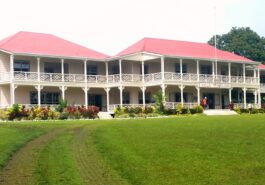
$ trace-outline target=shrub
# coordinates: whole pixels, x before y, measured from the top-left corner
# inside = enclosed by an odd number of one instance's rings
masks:
[[[115,115],[115,118],[129,118],[129,114],[122,114],[120,115]]]
[[[176,113],[178,114],[182,114],[183,110],[183,106],[180,104],[179,103],[176,107]]]
[[[62,112],[59,114],[59,118],[60,120],[64,120],[68,119],[69,113],[67,112]]]
[[[235,108],[234,111],[239,114],[241,114],[241,109],[239,108]]]
[[[157,117],[162,116],[160,114],[156,113],[150,113],[146,115],[148,116],[146,117]]]
[[[3,109],[0,109],[0,120],[7,120],[8,118],[7,112]]]
[[[164,114],[169,115],[173,115],[177,113],[177,110],[175,109],[165,109],[164,112]]]
[[[68,103],[67,102],[66,100],[62,100],[62,98],[59,102],[59,103],[56,108],[56,111],[59,112],[63,112],[65,108],[67,108]]]
[[[202,106],[200,105],[199,105],[195,107],[196,113],[200,113],[199,114],[203,113],[204,110]]]
[[[191,114],[196,114],[197,112],[196,113],[196,108],[191,108],[190,111]]]
[[[83,106],[81,107],[79,107],[78,110],[80,113],[81,117],[86,118],[94,119],[97,118],[97,115],[99,111],[99,108],[95,106],[88,106],[87,108]]]
[[[20,105],[18,104],[14,104],[13,106],[8,109],[7,110],[7,116],[8,120],[12,120],[16,119],[20,120],[21,118],[26,117],[28,116],[28,112],[25,107],[25,106]]]
[[[188,108],[182,108],[182,110],[181,114],[188,114],[189,110]]]
[[[259,112],[259,110],[255,108],[251,108],[253,109],[250,109],[250,113],[253,114],[258,114]]]
[[[153,113],[155,108],[151,106],[147,106],[145,107],[143,112],[146,114]]]

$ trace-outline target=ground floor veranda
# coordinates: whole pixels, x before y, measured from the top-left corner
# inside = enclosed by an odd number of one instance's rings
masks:
[[[207,96],[208,102],[208,109],[227,109],[232,101],[236,107],[246,108],[253,107],[260,107],[262,103],[262,100],[265,94],[259,94],[257,89],[244,89],[239,88],[227,89],[202,87],[198,88],[194,86],[168,85],[160,85],[148,87],[123,87],[101,88],[85,87],[47,86],[15,85],[5,84],[0,86],[0,107],[7,107],[15,103],[30,106],[45,106],[50,105],[52,106],[58,104],[59,100],[62,99],[67,100],[69,105],[79,106],[84,105],[84,106],[93,105],[98,106],[101,111],[105,111],[112,112],[117,106],[126,106],[130,107],[151,105],[155,103],[154,94],[161,90],[165,97],[165,106],[168,108],[175,108],[177,104],[181,104],[185,107],[193,107],[200,104],[203,98]]]

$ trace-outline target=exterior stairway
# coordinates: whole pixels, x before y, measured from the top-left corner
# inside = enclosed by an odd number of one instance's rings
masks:
[[[212,110],[204,110],[204,114],[210,116],[224,115],[222,116],[230,115],[236,115],[238,114],[234,111],[227,109],[216,109]]]
[[[113,118],[109,112],[99,112],[98,115],[99,119],[113,119]]]

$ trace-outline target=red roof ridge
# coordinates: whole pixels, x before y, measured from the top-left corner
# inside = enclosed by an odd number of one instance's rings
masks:
[[[43,54],[59,56],[82,57],[100,59],[105,59],[109,57],[109,55],[97,51],[86,47],[86,46],[81,45],[65,39],[52,34],[47,33],[43,33],[24,31],[20,31],[0,41],[0,49],[10,52],[15,53],[25,53],[23,52],[34,54]],[[53,46],[49,46],[49,41],[54,41],[57,45]],[[33,39],[34,43],[25,42],[25,37],[27,39]],[[32,40],[26,40],[30,42]],[[48,42],[44,41],[48,39]]]
[[[173,39],[161,38],[149,37],[145,37],[142,39],[150,40],[148,39],[153,40],[168,41],[177,42],[188,43],[199,44],[208,45],[213,47],[214,46],[207,44],[209,43],[199,42],[189,41],[183,40],[179,40]]]

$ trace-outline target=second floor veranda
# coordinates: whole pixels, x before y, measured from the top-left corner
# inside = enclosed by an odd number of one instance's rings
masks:
[[[195,60],[166,58],[161,63],[161,59],[155,59],[142,62],[136,61],[118,60],[105,62],[93,61],[70,60],[47,58],[42,58],[24,57],[16,56],[13,61],[13,71],[9,69],[6,73],[1,74],[0,78],[0,82],[8,82],[11,80],[15,82],[29,82],[52,83],[82,83],[100,84],[102,85],[107,84],[118,85],[122,84],[141,85],[152,85],[162,83],[176,83],[199,84],[202,86],[210,86],[214,84],[218,86],[235,85],[249,85],[251,86],[260,84],[260,72],[257,67],[257,65],[247,64],[222,62],[204,61]]]

